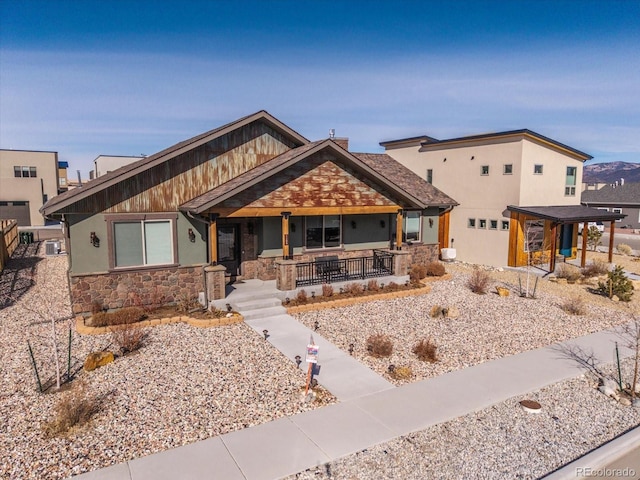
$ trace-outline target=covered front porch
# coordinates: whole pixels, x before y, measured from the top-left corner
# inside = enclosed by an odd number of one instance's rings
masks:
[[[536,262],[549,265],[549,271],[553,273],[559,254],[562,258],[575,259],[577,255],[578,225],[582,224],[583,231],[587,232],[589,222],[608,222],[610,226],[610,231],[608,261],[612,263],[612,254],[614,247],[615,223],[627,215],[597,209],[581,205],[570,205],[572,206],[524,207],[508,206],[507,210],[511,217],[508,265],[516,267],[523,266]],[[582,238],[580,265],[584,267],[586,263],[587,235],[583,233]]]

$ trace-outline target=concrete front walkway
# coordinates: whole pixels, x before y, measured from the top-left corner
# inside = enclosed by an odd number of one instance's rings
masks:
[[[512,397],[528,393],[553,383],[577,376],[591,366],[613,361],[613,343],[618,337],[613,331],[604,331],[555,345],[488,362],[397,388],[383,389],[375,393],[350,397],[338,404],[299,414],[131,461],[76,477],[83,480],[210,479],[268,480],[281,478],[362,450],[397,437],[477,411]],[[626,350],[620,353],[626,358],[631,353]],[[274,346],[278,335],[274,332]]]

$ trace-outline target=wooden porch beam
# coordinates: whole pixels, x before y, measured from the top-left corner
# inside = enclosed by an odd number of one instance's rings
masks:
[[[585,268],[586,262],[587,238],[588,234],[588,222],[584,222],[583,224],[582,235],[582,244],[581,263],[581,267]]]
[[[608,262],[612,264],[612,258],[614,243],[615,219],[610,222],[610,237],[609,241]]]
[[[218,258],[217,245],[217,222],[218,214],[211,214],[210,220],[209,231],[209,260],[211,265],[217,265]]]
[[[397,210],[396,225],[396,248],[397,250],[401,250],[402,246],[402,238],[403,216],[403,212],[402,208]]]
[[[372,206],[357,206],[315,207],[246,207],[237,209],[235,208],[217,208],[216,210],[223,218],[252,217],[276,217],[281,215],[283,208],[287,208],[291,216],[339,215],[395,213],[400,208],[398,205],[384,206],[374,205]]]
[[[290,259],[289,240],[289,218],[292,212],[280,212],[282,219],[282,241],[283,259]]]

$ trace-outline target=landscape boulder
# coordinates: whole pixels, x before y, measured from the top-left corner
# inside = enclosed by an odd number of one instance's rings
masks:
[[[84,363],[84,368],[86,371],[90,371],[94,370],[99,367],[106,365],[114,361],[114,353],[107,351],[103,351],[99,352],[94,352],[89,354],[86,359]]]
[[[499,296],[504,297],[509,296],[510,293],[508,289],[504,287],[498,287],[500,286],[496,287],[496,291]]]

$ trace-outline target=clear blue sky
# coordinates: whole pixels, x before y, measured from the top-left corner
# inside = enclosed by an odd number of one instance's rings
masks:
[[[336,135],[349,137],[352,151],[381,152],[380,141],[424,134],[439,138],[527,128],[593,155],[596,161],[640,161],[640,1],[459,1],[451,2],[349,1],[110,1],[2,0],[0,4],[0,148],[53,150],[86,176],[96,155],[149,155],[173,144],[264,108],[310,140],[328,137],[329,128],[336,128]]]

